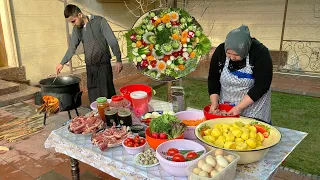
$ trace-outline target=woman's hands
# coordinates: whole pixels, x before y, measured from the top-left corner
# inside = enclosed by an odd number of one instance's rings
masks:
[[[217,94],[211,94],[210,97],[211,104],[210,108],[209,113],[213,114],[217,113],[219,104],[218,105],[219,95]]]
[[[228,113],[228,115],[236,115],[240,114],[243,110],[255,102],[247,95],[246,94],[239,104],[233,107]]]

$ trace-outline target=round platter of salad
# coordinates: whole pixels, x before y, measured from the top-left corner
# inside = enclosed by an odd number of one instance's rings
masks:
[[[150,11],[139,18],[131,30],[126,33],[128,58],[136,67],[139,71],[155,80],[164,81],[172,81],[183,77],[195,70],[201,57],[209,52],[211,48],[211,42],[204,34],[202,29],[198,22],[187,12],[185,10],[178,8],[163,8]]]

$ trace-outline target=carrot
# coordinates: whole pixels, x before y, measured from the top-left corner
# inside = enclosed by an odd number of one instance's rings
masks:
[[[188,36],[188,32],[184,31],[182,33],[182,37],[187,38]]]
[[[154,47],[154,45],[152,44],[149,45],[149,50],[152,50]]]
[[[161,19],[163,23],[168,23],[170,21],[170,17],[167,13],[166,15],[164,15]]]
[[[196,54],[193,50],[190,54],[190,58],[194,58]]]
[[[177,34],[172,34],[172,38],[176,40],[180,39],[179,38],[179,35]]]
[[[184,70],[185,68],[185,66],[181,64],[179,65],[178,66],[179,71],[180,70]]]
[[[187,38],[186,37],[182,37],[180,40],[182,44],[188,43],[187,42]]]
[[[138,47],[138,48],[142,46],[142,42],[141,41],[137,41],[136,43],[136,47]]]
[[[150,61],[154,60],[154,57],[153,56],[149,56],[148,55],[147,60]]]

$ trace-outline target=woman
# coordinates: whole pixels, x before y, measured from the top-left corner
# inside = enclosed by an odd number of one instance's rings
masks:
[[[228,112],[228,115],[233,115],[240,114],[243,116],[254,118],[265,122],[271,124],[271,94],[270,87],[272,79],[273,70],[272,61],[268,48],[254,38],[251,38],[249,30],[245,24],[228,33],[225,42],[219,45],[216,49],[212,57],[208,79],[208,87],[211,103],[210,113],[214,113],[217,109],[219,104],[230,104],[235,106]]]

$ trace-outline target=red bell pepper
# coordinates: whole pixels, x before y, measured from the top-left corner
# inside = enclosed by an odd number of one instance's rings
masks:
[[[258,124],[254,124],[253,126],[257,129],[257,132],[259,132],[264,135],[265,139],[266,138],[269,136],[269,132],[265,129],[266,128]]]

